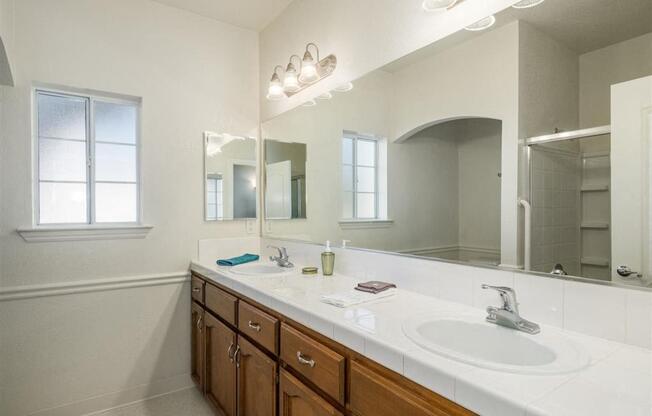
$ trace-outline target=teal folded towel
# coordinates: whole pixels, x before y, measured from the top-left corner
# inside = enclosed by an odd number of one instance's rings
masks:
[[[228,259],[217,260],[217,264],[221,266],[233,266],[242,264],[259,260],[259,256],[255,254],[246,253],[246,254]]]

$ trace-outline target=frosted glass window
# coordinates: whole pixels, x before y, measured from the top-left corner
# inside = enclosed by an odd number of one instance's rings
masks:
[[[38,128],[40,137],[44,137],[75,140],[86,141],[86,116],[87,100],[81,97],[53,95],[43,93],[38,95]]]
[[[366,136],[362,137],[349,133],[342,140],[342,218],[347,219],[372,219],[377,218],[377,212],[378,194],[377,187],[378,177],[377,158],[378,140]]]
[[[87,150],[85,141],[77,141],[43,138],[39,138],[39,179],[50,181],[69,181],[86,182],[87,166]]]
[[[95,187],[96,195],[95,206],[96,204],[96,221],[99,223],[111,223],[134,222],[137,220],[137,189],[136,184],[108,183],[97,183]]]
[[[135,183],[137,178],[136,161],[136,147],[131,145],[109,144],[97,143],[95,149],[96,166],[95,177],[97,181],[106,181],[129,182]]]
[[[35,102],[35,116],[37,120],[37,168],[38,189],[36,207],[38,224],[89,224],[113,222],[139,222],[138,143],[138,103],[109,101],[99,96],[72,94],[37,90]]]
[[[137,120],[137,108],[132,105],[127,105],[104,102],[96,102],[94,107],[95,109],[95,135],[97,141],[112,142],[134,144],[136,143]]]
[[[366,219],[371,219],[376,218],[375,207],[375,200],[376,202],[375,194],[371,193],[358,193],[356,206],[357,206],[357,218]]]
[[[84,223],[88,221],[87,212],[87,188],[85,183],[69,183],[41,182],[39,186],[39,211],[41,223],[50,224]]]

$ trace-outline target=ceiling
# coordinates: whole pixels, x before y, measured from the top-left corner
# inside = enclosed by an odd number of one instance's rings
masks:
[[[293,0],[153,0],[160,3],[181,9],[237,26],[257,31],[260,31],[276,18]]]
[[[652,0],[546,0],[541,5],[528,9],[518,9],[509,8],[496,15],[497,21],[492,30],[516,20],[527,22],[577,53],[582,54],[648,33],[652,31]],[[383,69],[389,72],[395,72],[420,60],[486,32],[470,32],[462,30],[450,36],[414,52],[387,65]]]

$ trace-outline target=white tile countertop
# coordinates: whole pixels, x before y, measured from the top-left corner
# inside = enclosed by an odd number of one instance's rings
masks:
[[[237,275],[224,268],[211,264],[192,262],[191,269],[214,281],[287,316],[479,414],[490,416],[533,415],[588,416],[652,416],[652,351],[645,349],[542,325],[542,332],[561,331],[587,351],[591,358],[590,365],[574,373],[558,375],[523,375],[490,370],[454,361],[421,348],[403,333],[402,325],[405,320],[418,315],[443,312],[471,316],[484,320],[485,312],[479,309],[398,288],[396,296],[346,308],[340,308],[320,302],[320,296],[350,290],[358,283],[357,279],[337,274],[331,277],[300,275],[300,267],[295,267],[296,272],[281,276],[249,276]]]

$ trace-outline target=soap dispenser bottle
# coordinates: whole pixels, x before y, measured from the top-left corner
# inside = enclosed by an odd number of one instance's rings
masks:
[[[335,257],[335,253],[332,252],[330,245],[330,241],[326,241],[326,246],[325,250],[321,255],[322,267],[322,271],[324,276],[331,276],[333,273]]]

